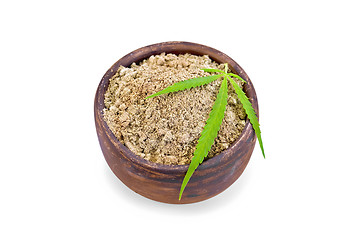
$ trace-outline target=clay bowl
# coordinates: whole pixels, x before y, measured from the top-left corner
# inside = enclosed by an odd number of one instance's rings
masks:
[[[126,147],[118,141],[108,127],[103,117],[104,101],[104,94],[106,91],[109,83],[109,79],[114,75],[120,65],[128,67],[134,62],[138,62],[149,57],[163,52],[167,53],[180,54],[188,53],[196,55],[208,55],[215,61],[221,63],[228,63],[231,70],[247,81],[244,89],[257,113],[258,113],[258,106],[256,94],[253,85],[244,70],[231,58],[218,50],[202,45],[186,42],[165,42],[144,47],[136,50],[128,54],[120,59],[106,72],[101,81],[96,92],[95,103],[95,120],[97,133],[101,148],[105,158],[109,166],[114,173],[124,184],[137,193],[143,196],[156,201],[167,203],[177,204],[192,203],[202,201],[212,197],[220,193],[226,189],[239,178],[248,163],[256,142],[256,137],[253,129],[248,119],[246,121],[245,127],[240,137],[226,150],[216,156],[205,161],[199,166],[191,178],[183,194],[181,201],[178,200],[180,188],[183,179],[188,168],[188,165],[181,165],[173,166],[154,163],[137,156]]]

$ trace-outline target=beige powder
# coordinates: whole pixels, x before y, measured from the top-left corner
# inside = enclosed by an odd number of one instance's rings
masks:
[[[167,54],[163,53],[142,61],[139,65],[133,63],[130,68],[120,67],[116,73],[110,80],[109,86],[105,96],[105,102],[104,117],[110,129],[119,140],[134,153],[148,160],[158,163],[180,165],[190,163],[196,145],[216,98],[222,79],[217,80],[209,84],[188,90],[163,95],[145,100],[146,97],[159,91],[177,82],[192,78],[211,75],[199,69],[204,68],[211,68],[224,69],[224,65],[215,63],[207,56],[197,56],[188,54],[182,55]],[[233,88],[229,84],[228,101],[224,119],[217,137],[207,157],[212,157],[229,147],[240,135],[244,127],[246,115],[239,101]],[[241,86],[242,82],[234,79]]]

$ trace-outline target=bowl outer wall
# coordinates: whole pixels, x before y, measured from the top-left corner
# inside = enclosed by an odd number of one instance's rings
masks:
[[[165,165],[151,162],[136,155],[116,139],[114,135],[108,127],[103,117],[104,101],[104,95],[107,89],[109,83],[109,79],[115,74],[120,65],[127,67],[134,62],[138,63],[143,60],[153,55],[159,54],[163,52],[167,53],[180,54],[188,53],[196,55],[207,55],[216,62],[223,63],[227,62],[231,70],[248,82],[245,85],[244,90],[258,115],[258,106],[256,93],[252,83],[243,69],[233,60],[225,54],[217,50],[203,45],[187,42],[165,42],[147,46],[136,50],[119,59],[104,75],[98,87],[95,98],[94,109],[96,129],[100,145],[105,158],[109,166],[116,176],[127,186],[134,191],[144,196],[153,200],[168,203],[178,204],[199,202],[212,197],[223,191],[239,178],[248,163],[254,148],[256,141],[255,133],[248,119],[246,121],[245,127],[239,138],[227,149],[216,156],[205,161],[196,169],[185,189],[181,201],[178,200],[179,193],[182,181],[188,168],[188,165]]]

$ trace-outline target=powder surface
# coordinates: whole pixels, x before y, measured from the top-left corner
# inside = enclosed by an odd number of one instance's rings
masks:
[[[162,53],[151,57],[137,64],[133,63],[130,68],[121,66],[110,80],[109,86],[105,95],[105,101],[104,117],[110,129],[118,139],[123,144],[136,154],[146,159],[157,163],[177,165],[189,164],[193,155],[198,140],[211,110],[221,84],[222,78],[206,85],[182,91],[162,95],[149,99],[145,98],[177,82],[192,78],[213,75],[199,69],[205,68],[224,69],[224,65],[215,63],[207,56],[197,56],[188,54],[178,55]],[[240,135],[244,127],[246,115],[231,84],[228,85],[228,103],[223,121],[217,137],[207,157],[212,157],[229,147]],[[242,87],[240,80],[234,79]]]

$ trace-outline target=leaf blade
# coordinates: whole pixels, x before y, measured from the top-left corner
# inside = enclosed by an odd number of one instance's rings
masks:
[[[179,195],[179,201],[181,198],[184,190],[192,175],[198,166],[202,163],[204,158],[206,157],[212,146],[214,142],[221,125],[224,115],[226,108],[228,93],[227,85],[227,81],[226,76],[221,84],[218,94],[213,106],[200,137],[197,145],[192,159],[187,172],[183,180]]]
[[[250,121],[252,125],[259,142],[260,147],[264,158],[265,158],[265,156],[262,139],[261,136],[260,125],[254,109],[251,103],[246,95],[242,90],[238,84],[230,77],[226,76],[229,80],[233,86],[237,94]]]
[[[217,69],[200,69],[206,72],[212,72],[225,73],[224,71]]]
[[[228,73],[228,75],[232,76],[239,79],[240,80],[245,83],[247,83],[245,80],[238,75],[232,73]]]
[[[168,93],[175,92],[179,91],[196,87],[207,84],[218,79],[219,78],[223,76],[223,74],[219,74],[217,75],[212,75],[204,77],[195,78],[182,81],[175,83],[172,85],[158,92],[147,97],[145,98],[147,99],[164,94]]]

